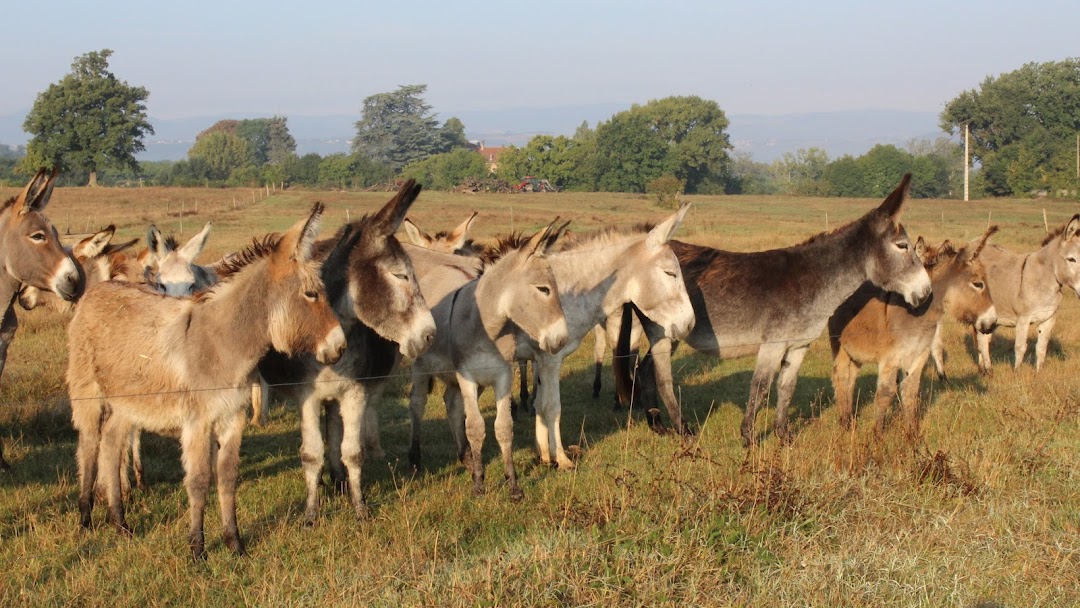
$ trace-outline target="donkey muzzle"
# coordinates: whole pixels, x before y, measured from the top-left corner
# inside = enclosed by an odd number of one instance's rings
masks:
[[[51,290],[63,299],[67,301],[75,301],[81,294],[83,289],[84,283],[83,277],[79,270],[79,268],[71,258],[66,256],[60,264],[54,274],[49,286]]]
[[[977,331],[983,334],[991,334],[997,326],[996,309],[992,307],[977,318],[975,326]]]
[[[316,354],[316,360],[321,363],[326,364],[332,364],[337,362],[341,357],[344,352],[347,345],[344,333],[340,325],[337,325],[323,340],[319,345]]]

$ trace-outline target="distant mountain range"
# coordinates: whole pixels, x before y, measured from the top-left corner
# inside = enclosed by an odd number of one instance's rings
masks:
[[[832,158],[846,154],[860,155],[878,143],[902,146],[912,139],[933,139],[941,135],[937,113],[891,110],[855,110],[777,115],[731,114],[729,134],[736,151],[750,153],[755,160],[769,162],[788,152],[811,147],[823,148]],[[570,135],[585,121],[593,126],[631,105],[610,103],[539,108],[522,107],[497,110],[467,110],[439,113],[440,120],[456,115],[465,124],[468,139],[484,141],[487,146],[522,145],[537,134]],[[297,142],[298,154],[315,153],[322,155],[349,151],[349,141],[355,131],[356,115],[289,115],[289,128]],[[142,160],[178,160],[184,158],[197,133],[223,118],[255,118],[263,115],[208,116],[174,119],[150,119],[157,133],[146,141],[147,150],[138,157]],[[0,144],[24,144],[28,138],[21,128],[26,113],[0,116]]]

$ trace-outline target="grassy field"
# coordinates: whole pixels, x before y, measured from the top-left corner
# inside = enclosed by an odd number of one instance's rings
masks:
[[[1030,362],[1013,373],[1011,330],[1000,331],[993,344],[994,375],[978,376],[968,333],[955,323],[946,327],[951,383],[924,381],[924,438],[912,446],[897,425],[877,437],[868,411],[855,432],[840,431],[833,405],[827,340],[816,340],[804,364],[794,402],[795,441],[783,447],[771,436],[758,450],[745,454],[738,436],[753,360],[718,361],[680,349],[675,364],[685,413],[699,434],[688,443],[651,433],[637,413],[613,412],[610,374],[600,401],[591,399],[591,345],[588,341],[563,369],[563,437],[583,450],[578,469],[570,473],[539,466],[531,449],[532,421],[518,421],[515,457],[526,499],[510,504],[489,429],[487,496],[472,498],[468,473],[454,459],[438,388],[431,397],[425,428],[425,470],[414,479],[407,471],[407,370],[394,379],[379,409],[386,460],[366,462],[365,477],[374,517],[358,523],[344,498],[330,496],[315,528],[302,527],[304,489],[298,454],[300,442],[296,404],[274,403],[268,428],[250,428],[243,444],[238,516],[249,556],[237,559],[222,546],[215,500],[207,516],[208,562],[193,563],[188,553],[186,500],[176,441],[151,437],[143,440],[151,489],[134,494],[127,514],[136,534],[124,539],[107,526],[100,506],[91,532],[78,529],[74,443],[64,385],[65,319],[47,311],[23,312],[0,390],[0,437],[15,468],[0,478],[0,604],[7,605],[455,605],[1060,606],[1080,604],[1080,373],[1080,301],[1067,294],[1044,371],[1036,375]],[[303,216],[314,199],[329,204],[323,234],[387,201],[388,193],[284,192],[253,202],[251,190],[149,189],[58,189],[48,211],[61,232],[79,233],[115,221],[121,237],[144,236],[147,223],[190,237],[210,218],[216,223],[205,261],[237,248],[255,234],[284,228]],[[579,230],[664,217],[647,197],[603,194],[472,195],[424,192],[411,215],[425,230],[449,229],[476,209],[478,236],[538,228],[560,214]],[[679,238],[736,251],[786,246],[860,216],[878,201],[798,198],[692,197],[695,204]],[[1018,200],[913,201],[904,219],[912,235],[963,242],[982,234],[990,217],[1003,228],[993,242],[1032,251],[1043,237],[1043,208],[1053,229],[1080,210],[1076,203]],[[872,398],[874,370],[866,370],[857,387],[862,403]],[[493,418],[490,390],[482,403]]]

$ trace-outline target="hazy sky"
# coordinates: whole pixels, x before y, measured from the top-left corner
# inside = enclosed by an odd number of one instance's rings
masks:
[[[458,110],[638,102],[674,94],[695,94],[715,100],[729,113],[788,113],[869,108],[937,111],[961,90],[977,86],[984,77],[1015,69],[1027,62],[1056,60],[1080,54],[1075,28],[1080,21],[1080,2],[1047,0],[958,2],[911,0],[899,3],[819,0],[815,2],[617,1],[480,2],[467,0],[362,2],[187,0],[176,2],[99,0],[92,2],[10,2],[3,9],[4,50],[0,56],[0,115],[28,110],[37,93],[66,74],[74,57],[91,50],[112,48],[111,69],[120,79],[149,88],[149,114],[160,119],[235,113],[275,113],[287,115],[358,114],[364,97],[405,84],[428,83],[427,99],[441,115]]]

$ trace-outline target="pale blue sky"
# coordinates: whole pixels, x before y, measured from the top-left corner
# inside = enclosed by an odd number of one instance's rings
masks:
[[[363,97],[404,84],[428,83],[428,101],[444,116],[456,110],[638,102],[674,94],[695,94],[715,100],[729,113],[788,113],[871,108],[937,111],[961,90],[977,86],[984,77],[1017,68],[1026,62],[1056,60],[1080,54],[1075,28],[1080,21],[1080,2],[1059,0],[947,2],[917,0],[889,3],[820,0],[816,2],[620,1],[479,2],[473,1],[304,2],[204,0],[10,3],[3,8],[4,50],[0,56],[0,116],[29,109],[37,93],[66,74],[75,55],[106,47],[115,50],[110,67],[120,78],[150,89],[149,114],[160,119],[245,112],[293,115],[358,114]]]

